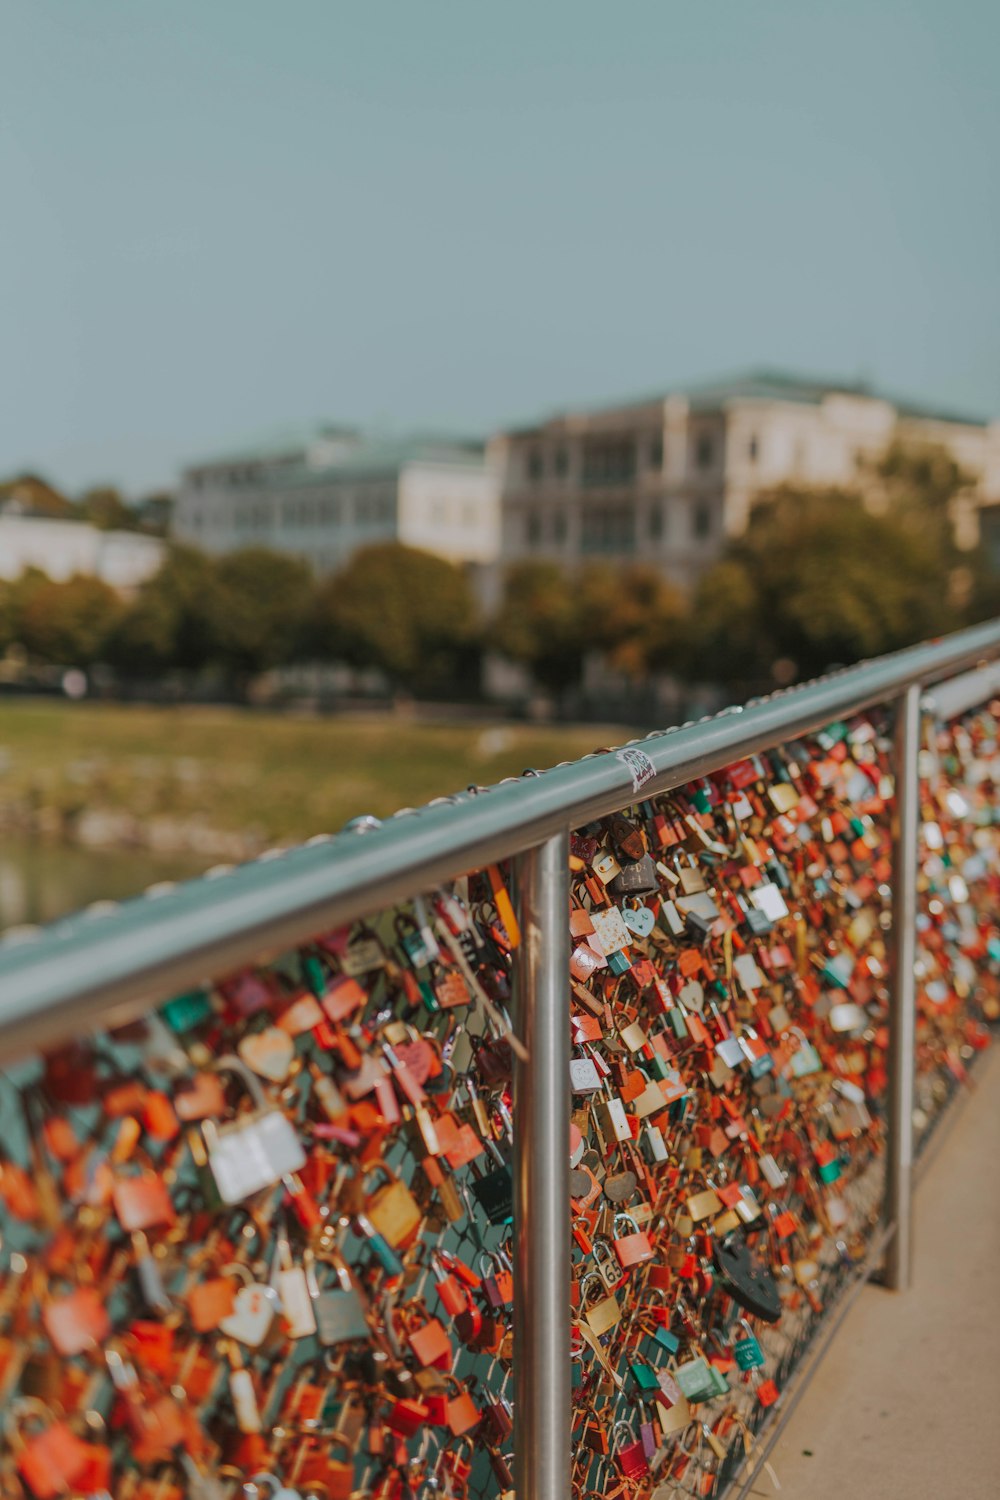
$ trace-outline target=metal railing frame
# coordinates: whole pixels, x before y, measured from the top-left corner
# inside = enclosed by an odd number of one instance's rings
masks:
[[[292,945],[322,930],[344,925],[471,869],[515,857],[523,943],[515,968],[516,1018],[531,1060],[516,1066],[515,1239],[517,1286],[514,1387],[518,1426],[514,1477],[519,1500],[554,1500],[567,1492],[571,1456],[570,1410],[569,1028],[566,1024],[570,830],[878,704],[895,708],[893,752],[897,791],[894,805],[888,1152],[885,1204],[886,1285],[903,1290],[910,1281],[915,1007],[914,969],[921,710],[949,719],[989,698],[1000,682],[997,669],[980,670],[1000,657],[1000,620],[864,663],[693,723],[630,742],[648,779],[638,786],[635,755],[602,751],[538,774],[468,791],[384,821],[361,818],[341,834],[112,907],[102,905],[28,935],[17,934],[0,944],[0,1063],[100,1024],[117,1025],[189,986]],[[921,691],[946,679],[948,684],[923,701]]]

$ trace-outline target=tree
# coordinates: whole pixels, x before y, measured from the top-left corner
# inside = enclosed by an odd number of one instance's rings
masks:
[[[171,669],[198,671],[219,656],[219,608],[215,567],[211,559],[194,549],[175,544],[169,548],[161,568],[144,585],[122,617],[109,648],[111,661],[128,676],[156,677]]]
[[[755,505],[745,534],[731,545],[725,558],[701,579],[691,613],[689,668],[692,673],[746,686],[748,678],[760,684],[773,683],[784,663],[786,676],[810,677],[831,667],[896,649],[956,625],[956,613],[948,601],[948,562],[937,539],[908,526],[892,513],[872,515],[858,493],[834,490],[805,492],[783,487]]]
[[[584,648],[603,651],[611,665],[635,681],[648,677],[652,671],[676,668],[676,658],[683,641],[682,626],[686,606],[681,595],[653,565],[639,564],[623,569],[604,564],[592,564],[581,572],[575,588],[578,639]]]
[[[250,547],[223,555],[214,565],[214,598],[211,611],[217,656],[222,665],[238,676],[252,675],[290,661],[300,651],[316,585],[310,567],[298,558],[262,547]]]
[[[542,686],[557,693],[578,684],[586,645],[580,637],[580,617],[574,587],[565,571],[557,564],[542,560],[528,560],[510,565],[505,577],[502,603],[492,623],[490,638],[507,656],[527,667]]]
[[[16,626],[20,641],[32,657],[53,664],[87,667],[103,659],[121,614],[122,604],[114,590],[97,578],[78,575],[64,582],[56,582],[36,574],[24,576],[15,609]]]
[[[318,588],[311,623],[312,640],[321,655],[362,667],[377,666],[396,683],[419,691],[442,690],[464,674],[478,645],[475,601],[463,570],[433,554],[392,541],[361,548],[341,571],[323,581]]]
[[[79,501],[79,509],[82,519],[101,530],[139,530],[139,518],[114,486],[99,486],[88,490]]]
[[[938,542],[950,552],[954,550],[953,500],[974,482],[943,445],[896,442],[870,467],[876,490],[884,502],[889,515],[908,528],[933,532]]]

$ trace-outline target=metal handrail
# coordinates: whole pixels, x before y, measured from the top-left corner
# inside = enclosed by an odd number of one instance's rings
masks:
[[[880,703],[894,711],[893,908],[890,1020],[890,1092],[886,1203],[887,1285],[902,1289],[910,1276],[915,906],[919,799],[918,756],[922,689],[1000,658],[1000,620],[856,666],[721,714],[532,776],[445,798],[380,824],[368,818],[343,834],[115,907],[86,912],[0,946],[0,1060],[100,1025],[120,1023],[183,988],[410,897],[468,869],[518,855],[520,918],[525,940],[515,968],[517,1015],[530,1052],[515,1071],[514,1221],[516,1265],[515,1410],[520,1414],[514,1476],[519,1500],[556,1500],[565,1493],[570,1464],[569,1028],[566,1024],[569,883],[568,832],[576,827]],[[995,692],[996,675],[984,672],[937,698],[960,712]]]
[[[166,996],[321,931],[346,924],[467,870],[525,852],[562,830],[618,811],[636,799],[632,769],[616,754],[597,754],[540,774],[458,794],[360,831],[351,831],[152,895],[51,924],[33,938],[0,944],[0,1052],[34,1048],[95,1024],[136,1014]],[[854,666],[762,700],[630,743],[646,755],[656,774],[641,790],[648,797],[710,773],[739,758],[817,730],[832,720],[893,699],[912,685],[926,686],[1000,655],[1000,620]]]

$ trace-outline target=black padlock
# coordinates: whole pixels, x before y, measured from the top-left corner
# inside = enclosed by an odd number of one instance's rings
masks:
[[[620,872],[609,884],[608,888],[614,895],[629,896],[653,893],[659,890],[659,881],[654,861],[651,855],[647,853],[637,860],[623,865]]]
[[[774,925],[766,913],[756,908],[751,907],[744,913],[744,923],[754,937],[760,937],[770,934],[774,929]]]
[[[713,1248],[713,1260],[726,1291],[741,1308],[768,1323],[774,1323],[780,1318],[782,1309],[777,1284],[767,1269],[755,1260],[748,1244],[742,1237],[732,1235],[724,1240],[716,1242]]]

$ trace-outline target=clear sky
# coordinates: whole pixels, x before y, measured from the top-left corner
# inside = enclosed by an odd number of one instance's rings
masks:
[[[873,379],[894,391],[1000,416],[1000,5],[990,0],[478,0],[0,0],[0,476],[28,466],[73,489],[106,479],[135,491],[171,479],[181,463],[245,437],[318,419],[484,431],[567,404],[624,397],[758,364]]]

